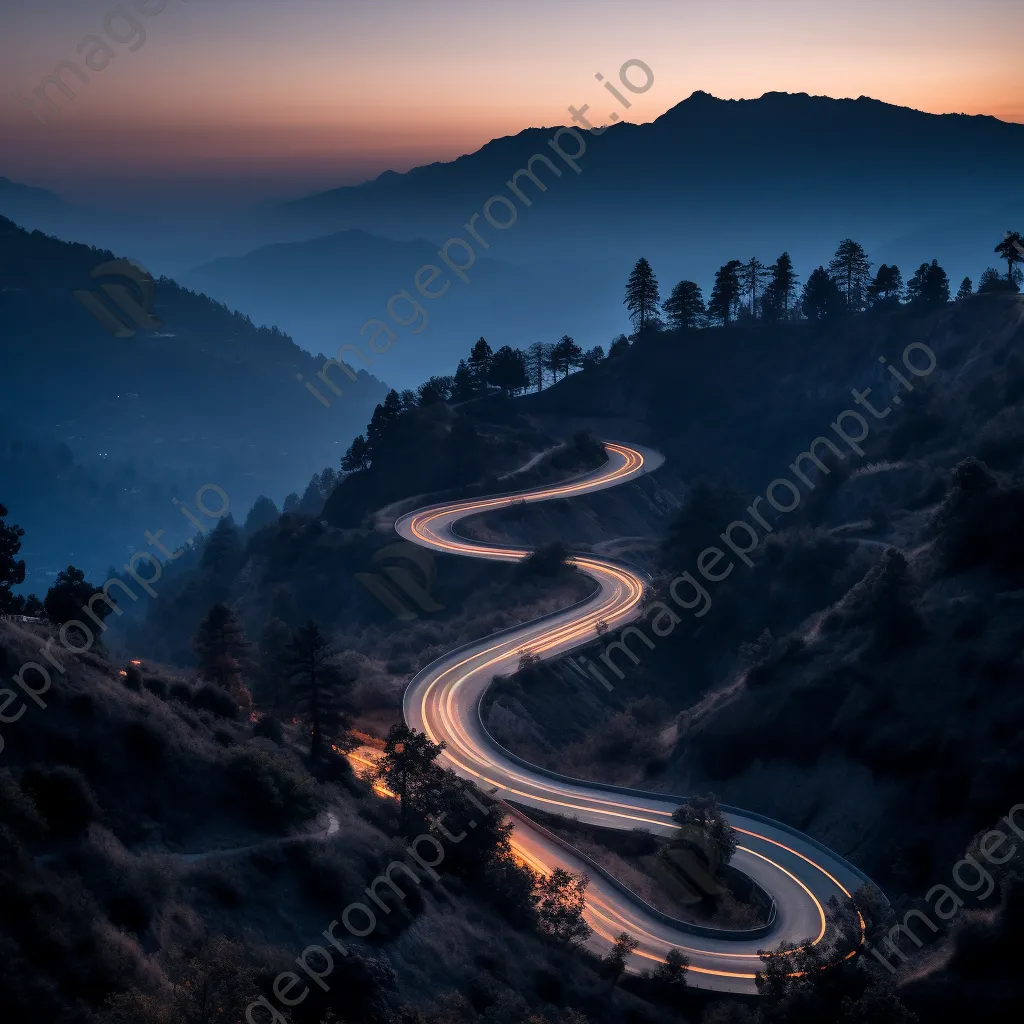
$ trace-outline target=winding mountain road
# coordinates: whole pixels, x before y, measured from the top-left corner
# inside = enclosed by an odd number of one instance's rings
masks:
[[[644,828],[667,836],[676,830],[670,817],[682,798],[565,778],[525,762],[501,748],[485,729],[479,713],[480,700],[495,675],[515,672],[524,653],[548,659],[594,640],[596,623],[604,620],[611,631],[640,616],[644,582],[637,574],[611,561],[589,556],[573,556],[572,564],[600,585],[596,594],[570,608],[489,636],[443,656],[413,677],[404,697],[406,723],[447,746],[440,759],[457,773],[497,798],[598,825],[625,830]],[[773,896],[778,910],[769,930],[752,937],[673,924],[596,873],[567,847],[523,821],[516,822],[512,838],[516,854],[544,874],[558,866],[591,874],[586,913],[594,947],[606,949],[620,931],[628,931],[640,944],[629,965],[633,971],[652,967],[676,946],[690,959],[690,985],[720,991],[755,992],[754,975],[761,966],[756,950],[775,947],[779,941],[821,941],[826,929],[824,905],[831,896],[849,895],[868,880],[860,871],[804,834],[755,814],[727,807],[727,818],[737,833],[738,848],[731,863]],[[663,464],[661,454],[633,445],[605,442],[608,462],[597,470],[560,485],[480,499],[447,503],[413,511],[394,525],[401,537],[434,551],[498,561],[519,561],[529,551],[480,544],[458,537],[451,528],[463,518],[522,502],[529,503],[583,495],[631,481]]]

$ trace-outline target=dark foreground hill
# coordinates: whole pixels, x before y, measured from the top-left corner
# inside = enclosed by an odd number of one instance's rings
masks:
[[[46,708],[32,707],[19,722],[5,725],[0,778],[0,974],[5,990],[3,1019],[10,1024],[206,1024],[271,1020],[310,1024],[343,1020],[376,1024],[496,1020],[514,1024],[536,1014],[567,1024],[669,1021],[667,1012],[628,992],[609,993],[591,963],[539,936],[515,883],[518,870],[486,845],[450,849],[432,877],[407,854],[394,806],[352,775],[341,757],[314,776],[308,771],[300,730],[255,728],[226,694],[149,665],[123,672],[101,655],[70,661],[46,694]],[[0,669],[6,677],[33,657],[45,635],[0,622]],[[307,983],[307,995],[285,1015],[277,991],[296,993],[283,983],[303,952],[324,984]],[[354,939],[337,921],[376,882],[376,926]],[[329,969],[308,946],[325,943],[325,929],[346,942]],[[391,888],[375,877],[395,861],[411,864]]]

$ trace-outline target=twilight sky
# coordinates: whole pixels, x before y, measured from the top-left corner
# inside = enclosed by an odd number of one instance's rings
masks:
[[[1019,0],[628,0],[366,0],[121,0],[0,0],[0,176],[52,188],[69,199],[125,208],[155,199],[161,206],[202,198],[220,204],[246,203],[364,180],[388,168],[399,170],[472,151],[491,138],[569,121],[567,106],[589,102],[599,124],[614,106],[594,73],[616,82],[621,63],[637,57],[654,70],[654,86],[633,100],[629,120],[650,121],[698,88],[726,98],[755,97],[772,90],[854,97],[862,94],[928,111],[982,113],[1024,123],[1024,85],[1019,58],[1024,37],[1024,3]],[[73,60],[89,78],[85,85],[66,69],[72,100],[50,88],[60,113],[35,100],[49,122],[44,127],[11,93],[29,96],[62,60]],[[114,9],[127,10],[145,32],[145,42],[123,17],[103,24]],[[114,56],[103,57],[95,41],[77,48],[90,33],[104,36]],[[92,53],[92,63],[110,62],[101,70],[87,70],[83,60]]]

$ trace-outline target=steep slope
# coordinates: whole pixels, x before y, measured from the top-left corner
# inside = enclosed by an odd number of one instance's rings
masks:
[[[300,955],[322,976],[284,1019],[305,1024],[344,1019],[359,1021],[479,1021],[496,1004],[513,1021],[538,1013],[567,1024],[670,1021],[668,1014],[631,993],[604,994],[594,965],[540,937],[523,902],[522,877],[491,839],[443,849],[435,871],[416,866],[393,805],[351,774],[344,759],[336,756],[310,773],[301,729],[271,730],[246,720],[226,693],[209,684],[199,687],[158,665],[126,666],[126,675],[105,657],[92,654],[68,662],[46,693],[47,708],[32,707],[20,722],[5,724],[0,777],[0,977],[7,986],[3,1019],[11,1024],[44,1020],[57,1024],[179,1024],[183,1021],[264,1021]],[[7,675],[34,655],[47,633],[0,622],[0,669]],[[378,912],[369,931],[357,924],[347,932],[338,922],[370,885]],[[330,929],[338,949],[326,970],[314,949]]]
[[[212,482],[228,493],[235,516],[241,516],[261,490],[279,497],[305,483],[313,472],[336,463],[386,389],[364,372],[328,410],[296,380],[296,373],[310,379],[319,367],[281,331],[255,328],[248,319],[164,279],[155,282],[150,326],[129,337],[113,337],[74,296],[75,290],[89,292],[112,309],[117,306],[98,289],[112,280],[139,303],[141,297],[124,277],[91,278],[92,269],[116,258],[114,254],[28,232],[0,218],[0,340],[3,368],[1,491],[15,521],[34,520],[43,506],[66,507],[53,498],[54,479],[17,463],[17,452],[33,445],[65,445],[64,453],[95,478],[118,477],[118,495],[105,508],[100,538],[92,523],[45,516],[46,536],[32,538],[31,548],[43,548],[45,561],[70,548],[89,561],[111,562],[129,546],[141,546],[141,533],[172,519],[171,496],[189,502],[197,488]],[[172,531],[180,538],[192,529],[181,519],[184,528]],[[120,540],[111,546],[110,535],[116,531]],[[154,504],[152,490],[165,497]]]
[[[752,356],[753,332],[717,332],[717,367],[676,338],[636,347],[618,359],[617,372],[587,371],[530,403],[573,408],[581,424],[626,409],[648,421],[648,443],[670,445],[691,469],[713,479],[691,479],[680,514],[663,538],[656,598],[638,632],[609,634],[584,652],[615,687],[584,686],[567,671],[518,673],[484,710],[498,740],[524,757],[559,771],[605,781],[614,763],[620,783],[670,792],[716,791],[723,800],[783,819],[854,859],[892,896],[898,923],[911,910],[931,918],[900,945],[912,962],[896,978],[922,1016],[962,1017],[982,1006],[994,1013],[1013,1005],[1016,968],[1000,947],[1020,917],[1021,862],[1015,857],[973,892],[963,883],[961,917],[935,918],[933,886],[964,878],[966,849],[981,866],[978,835],[1001,824],[1022,799],[1024,559],[1017,529],[1024,506],[1024,297],[983,294],[923,317],[904,310],[762,336],[763,359]],[[677,418],[649,403],[658,383],[678,385]],[[805,455],[816,436],[836,440],[841,459],[820,443],[821,468]],[[913,394],[878,361],[882,357],[913,384]],[[846,444],[835,425],[847,426],[860,450]],[[865,437],[851,413],[864,414]],[[880,415],[855,402],[859,393]],[[667,608],[679,618],[666,630]]]

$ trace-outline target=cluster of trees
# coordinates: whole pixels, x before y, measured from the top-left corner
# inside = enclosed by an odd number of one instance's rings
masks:
[[[512,396],[530,389],[541,391],[546,384],[565,377],[572,371],[600,362],[606,356],[601,345],[584,351],[570,335],[563,335],[556,343],[534,343],[524,350],[505,345],[494,352],[483,336],[475,343],[468,358],[460,361],[454,376],[432,376],[414,393],[419,405],[430,405],[442,401],[459,403],[496,391],[506,396]]]
[[[938,308],[951,301],[951,287],[945,270],[934,260],[921,264],[905,284],[899,267],[882,263],[872,276],[872,262],[861,244],[850,238],[842,240],[828,265],[815,268],[801,288],[790,254],[784,251],[770,266],[753,257],[746,261],[731,260],[718,269],[708,301],[696,281],[680,280],[663,302],[653,269],[645,258],[638,259],[627,282],[624,300],[637,338],[659,329],[692,330],[741,321],[781,322],[802,319],[816,321],[875,308],[905,304],[923,310]],[[555,343],[533,343],[526,350],[504,346],[495,351],[481,336],[451,376],[433,375],[415,391],[390,392],[384,402],[376,407],[366,434],[356,437],[341,463],[343,471],[365,470],[382,444],[401,443],[403,435],[398,425],[405,411],[439,403],[461,403],[496,391],[508,397],[533,389],[538,392],[577,369],[588,369],[630,347],[630,340],[623,334],[614,339],[607,354],[600,344],[585,351],[573,338],[566,334]],[[989,267],[980,277],[977,292],[1017,290],[1023,276],[1019,264],[1024,263],[1024,240],[1019,232],[1009,231],[994,249],[1007,263],[1006,276]],[[973,282],[964,277],[954,298],[960,300],[973,293]]]
[[[390,391],[383,402],[375,408],[365,433],[356,437],[342,458],[341,469],[346,472],[365,470],[381,452],[396,451],[405,446],[417,428],[410,412],[442,403],[457,404],[492,394],[511,397],[532,387],[539,391],[549,382],[565,377],[574,370],[596,364],[605,357],[600,345],[585,353],[567,334],[554,344],[534,343],[526,351],[505,346],[494,351],[483,336],[474,344],[468,358],[461,360],[454,376],[433,375],[416,390]],[[297,499],[294,503],[296,511],[302,511]],[[628,341],[623,337],[620,343],[628,348]],[[286,500],[285,511],[291,510]],[[332,489],[338,480],[331,480]]]
[[[674,811],[671,818],[681,827],[673,842],[689,845],[696,845],[702,853],[709,857],[713,869],[728,864],[735,852],[737,844],[735,832],[728,823],[721,809],[716,794],[696,795]]]
[[[756,1018],[747,1018],[760,1024],[795,1024],[799,1022],[838,1021],[851,1022],[869,1021],[873,1024],[915,1024],[919,1019],[903,1002],[892,978],[867,954],[849,958],[849,950],[859,948],[861,939],[858,914],[870,924],[872,904],[863,888],[855,894],[855,899],[839,902],[833,896],[826,907],[827,931],[823,941],[796,946],[783,942],[774,950],[759,951],[763,966],[754,979],[759,997]]]
[[[16,524],[7,524],[5,520],[8,514],[8,509],[0,503],[0,614],[37,614],[41,605],[36,595],[31,595],[31,611],[26,611],[26,599],[20,595],[13,594],[12,588],[24,582],[25,574],[25,561],[17,558],[21,548],[21,539],[24,535],[24,530]]]
[[[787,251],[768,267],[755,257],[745,261],[731,260],[717,270],[712,291],[706,303],[700,286],[691,280],[680,281],[663,302],[655,275],[646,258],[638,260],[628,280],[624,300],[637,336],[667,325],[676,330],[728,324],[738,320],[762,320],[769,323],[801,318],[819,320],[876,306],[905,303],[921,309],[937,308],[951,301],[948,277],[936,260],[920,265],[905,285],[898,266],[882,264],[872,277],[872,264],[861,244],[849,238],[841,241],[830,263],[814,269],[798,293],[799,280]],[[992,268],[984,270],[977,291],[1017,290],[1023,276],[1019,264],[1024,263],[1024,242],[1020,233],[1008,231],[994,249],[1008,264],[1005,278]],[[956,294],[957,301],[972,293],[973,283],[965,277]]]
[[[310,741],[309,759],[313,766],[328,760],[332,749],[345,750],[355,745],[350,735],[352,706],[349,692],[357,677],[337,664],[336,653],[320,625],[312,619],[293,631],[278,620],[270,620],[257,656],[235,611],[224,602],[216,602],[202,620],[192,641],[199,677],[227,692],[243,709],[252,705],[246,677],[265,683],[262,696],[273,713],[299,718],[308,725]],[[268,722],[263,728],[274,735],[278,732]]]
[[[17,557],[21,548],[21,541],[25,531],[18,525],[5,522],[9,510],[0,503],[0,615],[24,615],[32,617],[44,617],[58,626],[83,617],[83,610],[94,595],[102,593],[101,589],[88,583],[83,571],[71,565],[58,573],[55,582],[41,601],[34,593],[27,596],[13,593],[13,588],[25,581],[25,561]],[[111,607],[104,602],[97,602],[90,611],[92,617],[104,620],[110,615]]]
[[[382,756],[377,761],[372,774],[399,803],[399,833],[405,836],[428,830],[446,837],[463,832],[458,845],[445,853],[446,870],[453,867],[458,874],[486,882],[505,907],[521,924],[532,924],[559,944],[574,946],[591,934],[583,918],[586,890],[589,883],[587,876],[557,868],[549,876],[540,876],[514,860],[510,840],[513,823],[490,801],[481,804],[482,795],[464,784],[452,770],[441,767],[436,760],[445,747],[403,723],[390,727]]]

